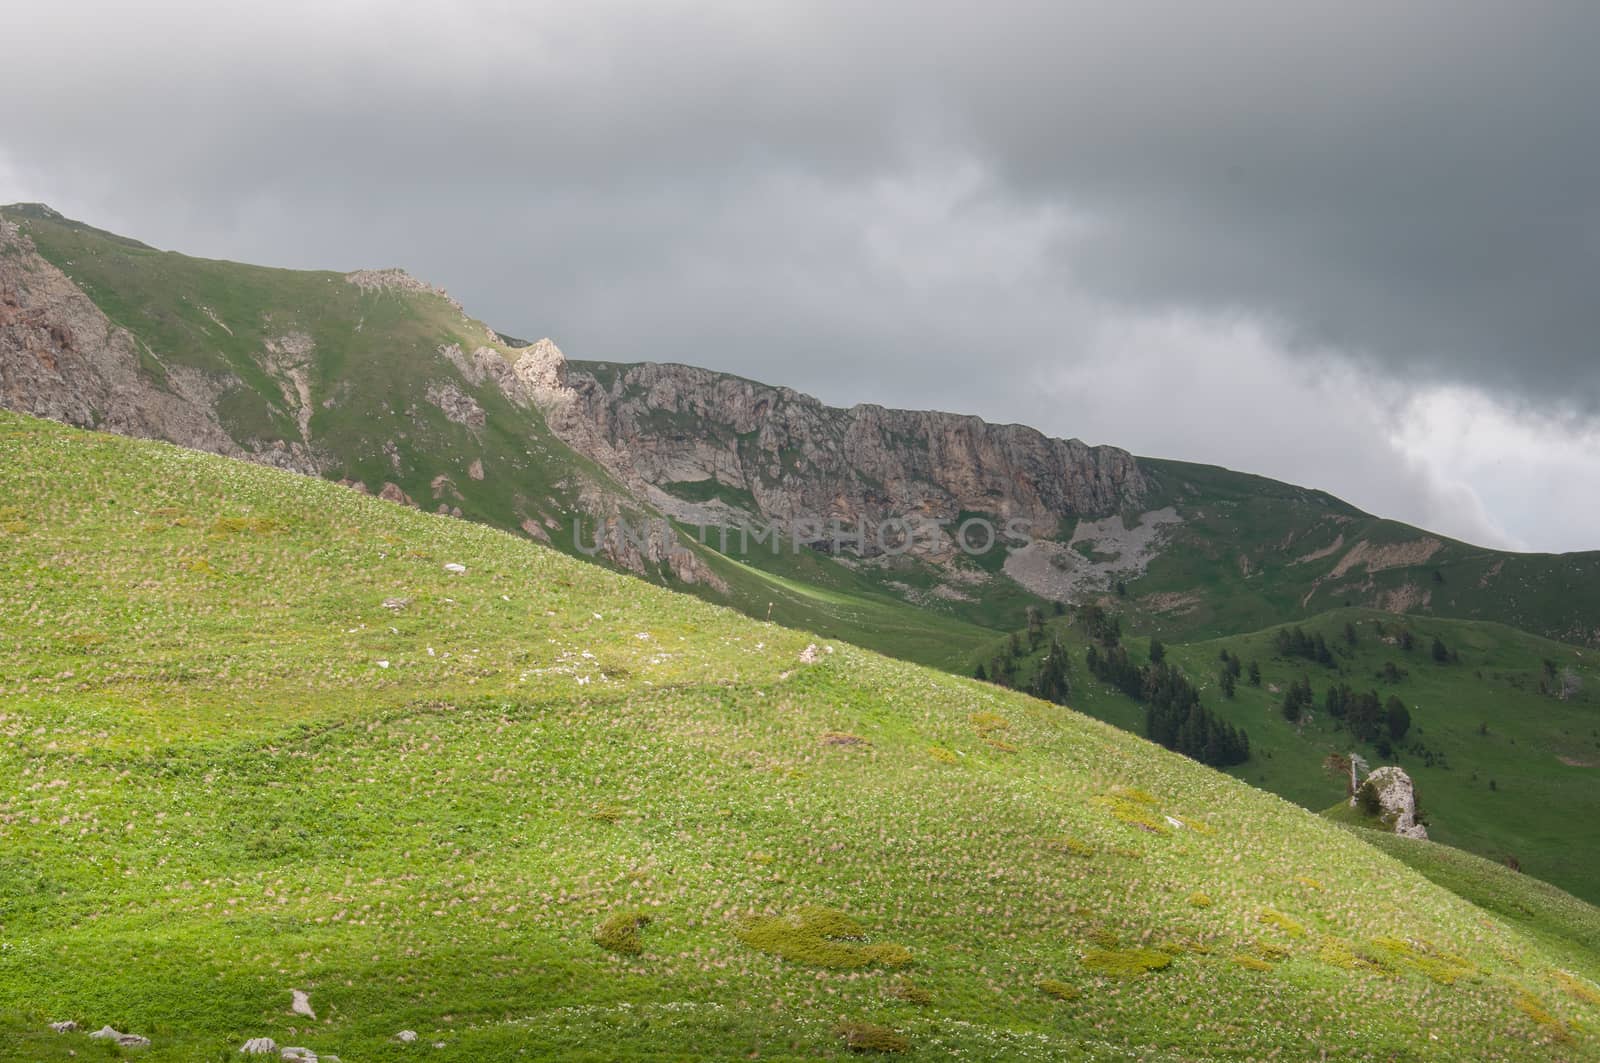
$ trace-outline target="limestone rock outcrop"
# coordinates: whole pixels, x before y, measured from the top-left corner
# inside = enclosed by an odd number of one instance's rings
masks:
[[[1386,765],[1373,770],[1350,799],[1352,807],[1359,806],[1363,799],[1363,792],[1369,789],[1376,801],[1379,819],[1397,835],[1420,839],[1428,839],[1427,828],[1416,819],[1418,809],[1413,781],[1402,768],[1392,765]]]

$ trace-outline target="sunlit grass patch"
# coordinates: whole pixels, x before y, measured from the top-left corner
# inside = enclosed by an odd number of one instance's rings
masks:
[[[1231,957],[1231,962],[1240,967],[1259,972],[1269,972],[1273,970],[1273,966],[1270,962],[1248,954],[1237,954]]]
[[[952,751],[946,748],[938,746],[931,746],[928,750],[929,755],[935,760],[941,763],[952,765],[959,763],[959,757]]]
[[[1191,893],[1187,899],[1187,903],[1192,907],[1199,909],[1206,909],[1212,907],[1213,903],[1212,899],[1204,892],[1196,891]]]
[[[867,943],[865,930],[860,923],[843,912],[819,906],[808,906],[786,915],[748,918],[737,930],[737,937],[748,946],[796,963],[839,969],[863,968],[871,966],[900,967],[910,963],[913,956],[905,947],[891,943]]]
[[[642,929],[653,921],[648,914],[637,910],[622,910],[613,913],[600,923],[593,933],[593,939],[597,945],[608,950],[624,954],[635,955],[643,952]]]

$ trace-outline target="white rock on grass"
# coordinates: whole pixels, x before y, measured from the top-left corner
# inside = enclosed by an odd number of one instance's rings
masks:
[[[414,1043],[418,1038],[418,1034],[412,1030],[403,1030],[398,1032],[395,1036],[398,1041],[402,1043]]]
[[[292,998],[291,1011],[295,1014],[314,1019],[316,1015],[310,1003],[308,993],[296,989],[290,989]]]
[[[449,572],[459,574],[466,572],[466,567],[461,564],[452,562],[444,564],[444,569]]]
[[[77,1031],[79,1027],[75,1021],[69,1020],[49,1023],[50,1029],[59,1034],[63,1034]]]
[[[241,1054],[252,1055],[263,1055],[276,1053],[278,1049],[274,1040],[268,1036],[248,1039],[239,1050]]]
[[[137,1034],[120,1032],[107,1025],[88,1035],[90,1038],[108,1040],[122,1047],[137,1048],[148,1047],[151,1043],[148,1038]]]
[[[816,643],[811,643],[806,646],[799,656],[799,662],[806,664],[811,664],[816,662],[819,658],[819,651]]]
[[[319,1063],[319,1058],[311,1049],[303,1047],[284,1047],[281,1051],[281,1059],[290,1063]]]

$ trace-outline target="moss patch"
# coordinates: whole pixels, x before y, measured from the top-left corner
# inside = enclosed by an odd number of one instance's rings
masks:
[[[1476,974],[1477,968],[1472,962],[1464,958],[1437,950],[1426,942],[1401,940],[1389,936],[1372,940],[1358,953],[1361,958],[1382,969],[1393,971],[1406,971],[1424,976],[1441,985],[1453,985],[1460,979]]]
[[[1261,911],[1259,921],[1266,925],[1278,928],[1293,938],[1304,938],[1306,934],[1305,927],[1300,923],[1289,916],[1274,909],[1268,908]]]
[[[816,906],[808,906],[786,915],[750,918],[736,931],[740,940],[751,947],[796,963],[839,969],[861,968],[870,966],[901,967],[911,962],[911,952],[902,946],[890,943],[867,943],[864,927],[843,912]]]
[[[1170,833],[1170,828],[1159,810],[1158,803],[1154,797],[1141,790],[1125,788],[1120,788],[1094,798],[1094,802],[1104,808],[1120,821],[1153,833],[1164,835]]]
[[[1053,979],[1047,979],[1038,983],[1039,990],[1047,996],[1057,1000],[1067,1001],[1075,999],[1079,994],[1078,990],[1072,985]]]
[[[1096,851],[1090,845],[1078,839],[1064,836],[1045,840],[1046,847],[1055,851],[1076,857],[1089,858],[1093,856]]]
[[[1096,949],[1085,953],[1082,959],[1083,966],[1087,969],[1106,976],[1125,978],[1137,977],[1169,967],[1173,958],[1169,953],[1147,948],[1128,949]]]

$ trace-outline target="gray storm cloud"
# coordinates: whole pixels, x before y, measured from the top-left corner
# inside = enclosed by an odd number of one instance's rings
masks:
[[[944,406],[1203,460],[1221,459],[1340,490],[1339,450],[1286,467],[1218,443],[1244,411],[1286,401],[1256,360],[1218,347],[1243,319],[1288,363],[1348,365],[1363,389],[1477,387],[1503,404],[1587,419],[1600,412],[1600,312],[1592,293],[1600,251],[1600,84],[1590,52],[1600,18],[1593,5],[1122,4],[301,4],[64,4],[13,12],[0,89],[14,102],[0,131],[0,185],[101,225],[184,251],[298,266],[403,265],[451,288],[478,315],[515,334],[553,334],[580,357],[684,360],[801,386],[832,400]],[[1240,400],[1226,425],[1148,382],[1146,395],[1094,395],[1062,381],[1110,379],[1104,362],[1133,355],[1105,341],[1110,322],[1184,322],[1133,331],[1165,346],[1139,355],[1177,367],[1206,357]],[[1409,469],[1389,492],[1342,492],[1485,540],[1539,539],[1536,514],[1511,534],[1441,500],[1458,492]],[[1381,422],[1401,408],[1393,394],[1324,429],[1382,457]]]

